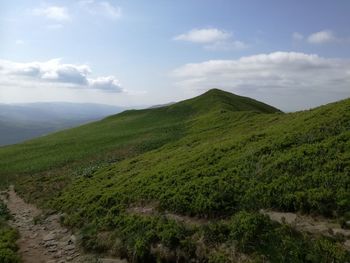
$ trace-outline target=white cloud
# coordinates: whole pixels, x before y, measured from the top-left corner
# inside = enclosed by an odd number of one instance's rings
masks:
[[[174,38],[175,40],[179,40],[192,42],[197,43],[213,43],[229,39],[231,36],[231,34],[225,31],[214,28],[207,28],[205,29],[194,29],[184,34],[179,35]]]
[[[112,5],[110,2],[106,1],[85,0],[84,0],[83,0],[79,2],[80,6],[87,10],[90,14],[95,15],[99,15],[107,17],[114,20],[119,19],[122,15],[122,11],[121,7]]]
[[[329,30],[323,30],[309,35],[307,41],[312,44],[322,44],[326,43],[337,42],[338,40],[335,36],[333,32]]]
[[[58,21],[67,21],[71,19],[71,18],[66,7],[58,6],[47,6],[49,7],[36,8],[32,11],[33,15],[40,16],[42,16],[48,19]]]
[[[247,45],[241,41],[233,40],[232,37],[232,33],[222,30],[215,28],[204,28],[202,29],[193,29],[183,34],[174,37],[173,39],[179,41],[183,41],[195,43],[204,45],[204,49],[215,50],[222,50],[241,49],[247,47]]]
[[[304,37],[301,33],[297,32],[294,32],[292,35],[293,40],[298,41],[300,41],[304,39]]]
[[[350,96],[350,79],[348,73],[350,69],[350,61],[346,60],[332,59],[323,58],[317,55],[292,52],[275,52],[268,54],[262,54],[245,57],[235,60],[212,60],[199,63],[186,64],[174,70],[172,74],[177,80],[176,85],[185,88],[196,91],[217,88],[225,89],[237,93],[262,99],[284,109],[295,109],[313,106],[333,98],[336,99],[346,96]],[[316,101],[314,97],[319,97],[320,99]]]
[[[40,86],[45,87],[79,88],[88,89],[93,89],[102,91],[115,92],[124,92],[119,82],[114,76],[90,78],[91,70],[89,66],[87,65],[66,64],[61,62],[61,59],[53,59],[45,62],[39,62],[19,63],[6,60],[0,60],[0,82],[7,86],[28,87]]]
[[[121,92],[123,91],[121,87],[120,82],[113,76],[109,76],[105,77],[99,77],[95,79],[89,79],[89,84],[92,88],[109,92],[117,92],[115,91]]]

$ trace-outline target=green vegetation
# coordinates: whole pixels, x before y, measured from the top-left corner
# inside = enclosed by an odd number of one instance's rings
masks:
[[[274,223],[259,213],[259,209],[270,209],[316,215],[347,221],[350,208],[350,99],[307,111],[285,114],[270,106],[253,100],[217,90],[212,90],[199,97],[161,108],[136,111],[127,111],[95,123],[51,135],[16,146],[0,148],[0,177],[16,183],[16,189],[27,198],[48,207],[66,212],[63,223],[73,228],[80,229],[82,245],[88,250],[109,251],[136,262],[161,260],[172,262],[178,260],[186,262],[193,258],[206,262],[264,261],[277,262],[350,262],[349,253],[345,251],[339,240],[297,232],[287,225]],[[169,214],[201,218],[206,222],[191,224],[174,219]],[[142,213],[142,207],[152,207],[152,213]],[[133,207],[140,208],[140,212],[131,212]]]
[[[18,232],[7,225],[6,221],[10,219],[11,217],[8,210],[6,205],[0,200],[0,262],[3,263],[15,263],[20,262],[19,256],[16,254],[18,247],[17,249],[16,241],[18,237]]]

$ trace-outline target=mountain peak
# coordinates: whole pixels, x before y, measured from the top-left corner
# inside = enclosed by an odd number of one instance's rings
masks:
[[[218,89],[211,89],[200,95],[194,98],[183,101],[169,107],[173,108],[185,106],[189,106],[199,112],[218,109],[222,109],[232,111],[250,111],[262,113],[271,113],[282,112],[274,107],[259,101],[255,100],[251,98],[241,96],[225,91]]]

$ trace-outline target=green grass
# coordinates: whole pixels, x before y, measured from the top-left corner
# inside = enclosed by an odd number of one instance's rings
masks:
[[[273,223],[257,212],[263,208],[317,215],[343,220],[347,218],[350,205],[350,99],[307,111],[285,114],[270,106],[253,100],[217,90],[211,90],[204,95],[163,108],[124,112],[98,122],[55,134],[15,146],[0,148],[0,178],[16,183],[16,189],[28,199],[66,213],[64,223],[81,231],[82,244],[89,250],[110,251],[140,262],[161,259],[166,261],[198,259],[204,262],[228,262],[236,260],[234,251],[257,261],[286,262],[349,262],[349,254],[343,250],[338,241],[299,233],[286,226]],[[190,226],[165,217],[167,212],[210,219],[209,226]],[[152,215],[131,215],[127,209],[133,206],[153,206],[158,213]]]

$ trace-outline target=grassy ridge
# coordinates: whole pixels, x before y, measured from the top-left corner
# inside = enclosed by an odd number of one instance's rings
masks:
[[[228,262],[246,259],[267,260],[274,262],[349,262],[349,254],[344,251],[338,240],[321,237],[317,238],[297,232],[287,226],[273,223],[258,212],[261,208],[317,214],[345,221],[349,220],[350,198],[350,99],[308,111],[284,115],[276,109],[260,102],[217,90],[212,90],[199,97],[161,108],[136,111],[127,111],[99,122],[49,136],[11,147],[0,148],[0,177],[15,181],[17,190],[26,196],[67,213],[63,223],[81,230],[81,242],[88,250],[109,251],[136,261],[150,261],[160,259],[168,261],[182,260],[187,262],[192,258],[205,262]],[[185,215],[210,219],[205,225],[194,226],[181,223],[166,216],[169,212],[180,215]],[[130,207],[151,207],[156,211],[152,215],[130,214]]]

